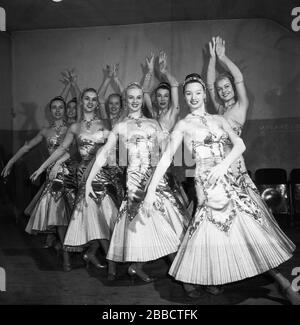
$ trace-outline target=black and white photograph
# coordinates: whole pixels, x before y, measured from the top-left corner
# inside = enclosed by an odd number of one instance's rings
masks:
[[[201,320],[201,308],[212,306],[259,305],[294,306],[300,303],[300,1],[291,0],[0,0],[0,306],[97,306],[97,320],[120,320],[132,323],[138,320]]]

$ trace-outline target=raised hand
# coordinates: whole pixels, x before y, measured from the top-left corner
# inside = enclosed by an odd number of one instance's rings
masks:
[[[209,50],[211,58],[215,58],[216,56],[216,37],[214,37],[213,36],[212,41],[209,42]]]
[[[164,51],[160,51],[159,56],[159,69],[160,73],[165,74],[167,71],[167,56],[165,52]]]
[[[110,64],[106,65],[106,72],[108,77],[111,78],[114,76],[114,65],[108,65]]]
[[[153,72],[154,70],[154,59],[155,57],[153,52],[151,52],[149,59],[147,56],[146,59],[146,64],[149,72]]]
[[[118,76],[119,72],[119,63],[115,64],[113,66],[113,78],[114,80],[118,80],[119,74]]]
[[[216,46],[215,50],[218,57],[218,58],[222,59],[225,55],[225,40],[224,40],[220,37],[218,36],[216,39]]]

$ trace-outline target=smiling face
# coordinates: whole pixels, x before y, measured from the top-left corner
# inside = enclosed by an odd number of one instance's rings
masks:
[[[111,95],[109,98],[108,102],[108,106],[109,112],[111,116],[115,116],[118,115],[121,109],[121,100],[119,96],[115,95]]]
[[[160,109],[164,110],[164,109],[168,108],[170,100],[170,93],[168,89],[159,88],[156,92],[156,100],[158,105]]]
[[[186,85],[185,88],[184,94],[185,100],[187,104],[191,110],[195,110],[203,106],[205,102],[206,96],[203,86],[198,82],[191,82]]]
[[[142,89],[138,88],[128,88],[126,94],[127,105],[130,113],[139,112],[137,111],[141,110],[143,102],[143,93]]]
[[[67,116],[69,119],[76,118],[77,112],[76,106],[77,106],[75,102],[69,102],[67,105]]]
[[[95,111],[98,104],[98,96],[96,92],[92,90],[88,90],[84,92],[82,97],[83,109],[85,112],[90,113]]]
[[[233,89],[231,81],[226,77],[225,77],[221,79],[219,79],[216,83],[216,89],[219,96],[222,101],[226,102],[232,100],[235,96],[234,89]]]
[[[64,118],[65,111],[65,107],[64,103],[60,100],[59,99],[57,100],[52,101],[50,107],[50,111],[54,120],[60,120],[60,119]]]

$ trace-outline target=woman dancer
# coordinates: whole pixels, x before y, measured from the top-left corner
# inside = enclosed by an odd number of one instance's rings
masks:
[[[244,141],[235,134],[226,120],[222,117],[208,114],[205,109],[205,85],[199,75],[193,74],[186,77],[183,90],[186,102],[192,112],[176,125],[167,149],[158,165],[150,183],[144,203],[147,209],[154,209],[155,193],[157,187],[180,143],[184,141],[196,161],[195,182],[199,205],[193,220],[190,224],[169,273],[179,281],[195,284],[206,285],[219,285],[244,279],[273,269],[290,258],[295,247],[293,243],[283,233],[274,219],[268,214],[240,187],[236,177],[232,172],[230,167],[235,160],[239,158],[245,149]],[[299,296],[293,289],[289,281],[276,271],[275,279],[284,291],[289,300],[293,303],[299,303]],[[229,137],[233,145],[232,150],[225,156],[224,145]]]
[[[215,108],[219,115],[223,115],[230,125],[236,134],[240,136],[246,119],[249,103],[242,73],[239,69],[225,54],[225,41],[218,37],[213,37],[211,42],[209,42],[210,56],[207,75],[208,90]],[[242,156],[234,162],[231,167],[232,170],[238,178],[239,184],[241,186],[247,191],[249,195],[254,196],[254,199],[259,199],[259,193],[256,187],[252,181],[247,171],[243,157]],[[217,58],[222,66],[229,72],[221,74],[216,78],[216,62]],[[232,148],[232,145],[229,140],[224,146],[225,154],[229,153]]]
[[[108,141],[99,154],[87,180],[86,187],[86,197],[88,201],[90,195],[95,196],[91,184],[96,174],[105,164],[110,151],[114,148],[119,140],[123,142],[127,149],[128,158],[126,190],[127,194],[121,206],[112,237],[107,257],[108,261],[121,262],[133,262],[128,270],[129,275],[135,275],[147,283],[154,280],[141,269],[144,262],[151,261],[176,252],[186,228],[187,218],[182,215],[183,210],[173,196],[170,189],[163,179],[156,193],[156,201],[161,208],[152,217],[147,216],[141,205],[147,184],[153,173],[159,153],[159,139],[162,130],[156,120],[146,118],[142,115],[143,93],[142,88],[136,82],[128,86],[126,92],[126,98],[129,115],[125,120],[117,124],[109,136]],[[115,276],[116,270],[111,268],[110,273]],[[109,267],[114,268],[114,264],[110,262]]]
[[[60,241],[62,241],[64,236],[65,230],[69,220],[70,214],[70,208],[66,199],[64,190],[61,188],[55,188],[55,184],[49,178],[49,174],[52,168],[58,168],[63,162],[69,158],[68,154],[62,156],[60,160],[58,160],[55,166],[51,165],[47,170],[46,182],[41,188],[32,201],[26,209],[25,214],[31,215],[25,231],[31,234],[42,232],[46,232],[57,229]],[[49,154],[51,154],[62,142],[65,136],[67,130],[67,126],[64,119],[65,119],[66,104],[62,97],[56,97],[51,100],[49,105],[51,114],[53,120],[50,126],[41,130],[31,141],[25,143],[10,160],[2,172],[2,176],[5,177],[10,173],[12,167],[15,162],[45,139],[46,141]]]
[[[83,257],[87,264],[91,263],[98,269],[106,267],[97,260],[96,253],[100,242],[106,254],[108,250],[109,242],[118,210],[117,209],[113,198],[108,189],[109,181],[109,173],[105,168],[93,178],[93,187],[97,197],[88,200],[88,205],[86,205],[84,196],[85,182],[84,173],[90,163],[93,159],[97,151],[104,143],[109,132],[102,121],[96,115],[98,100],[98,95],[96,90],[92,88],[87,88],[82,93],[81,99],[83,110],[83,121],[71,125],[62,144],[36,172],[31,176],[34,180],[42,173],[45,168],[55,161],[65,153],[71,145],[74,139],[77,139],[78,149],[82,159],[78,169],[78,181],[79,179],[78,191],[74,208],[64,242],[64,270],[69,271],[72,269],[68,252],[80,252],[87,249]]]

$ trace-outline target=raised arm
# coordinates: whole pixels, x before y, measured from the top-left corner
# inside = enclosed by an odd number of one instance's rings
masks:
[[[118,88],[120,94],[122,94],[124,90],[123,84],[121,82],[119,78],[119,63],[113,66],[113,78],[114,82]]]
[[[46,129],[42,129],[35,137],[28,142],[26,141],[25,143],[15,154],[8,162],[2,171],[1,174],[2,177],[7,177],[10,173],[13,166],[19,159],[42,141],[45,135]]]
[[[181,120],[176,125],[171,135],[168,145],[157,166],[148,188],[144,203],[146,207],[151,208],[155,200],[155,195],[156,189],[161,179],[166,172],[172,161],[173,157],[181,143],[182,143],[184,131],[183,130],[184,124],[185,122]]]
[[[216,71],[216,39],[217,38],[213,37],[211,42],[209,42],[209,48],[210,56],[207,73],[207,85],[211,100],[212,100],[214,106],[218,113],[219,114],[223,113],[222,112],[222,107],[219,102],[218,103],[217,96],[215,90]]]
[[[70,89],[72,93],[72,97],[76,97],[77,101],[77,105],[76,107],[77,113],[76,117],[77,116],[76,120],[77,122],[81,121],[81,117],[82,113],[81,108],[81,91],[78,85],[77,80],[78,78],[73,69],[70,70],[65,70],[67,71],[62,74],[68,80],[70,85]]]
[[[146,65],[148,70],[145,76],[144,81],[142,87],[144,91],[144,101],[145,105],[152,117],[152,118],[156,118],[156,113],[153,107],[151,98],[150,94],[152,90],[153,86],[154,63],[154,53],[151,53],[150,58],[146,57]]]
[[[179,101],[178,90],[179,84],[176,78],[172,75],[171,74],[167,67],[167,56],[165,52],[161,51],[159,55],[159,70],[161,77],[162,77],[170,84],[171,88],[171,105],[169,111],[169,112],[173,117],[177,117],[179,113]]]
[[[45,169],[53,163],[55,162],[67,152],[69,147],[70,147],[74,139],[75,131],[76,126],[77,128],[77,124],[73,124],[68,130],[66,135],[62,143],[50,156],[31,176],[30,179],[34,182]]]
[[[68,78],[67,80],[63,74],[63,78],[60,81],[63,83],[64,87],[61,93],[60,94],[60,95],[66,102],[69,93],[70,91],[70,84]]]
[[[225,40],[221,40],[223,39],[219,37],[217,37],[216,42],[216,53],[219,60],[223,67],[229,71],[233,77],[237,93],[237,96],[239,104],[247,108],[248,108],[248,103],[249,105],[247,94],[245,87],[243,76],[239,68],[226,56],[225,51]]]
[[[218,118],[224,131],[227,132],[228,135],[233,145],[233,147],[229,154],[226,157],[226,158],[213,168],[208,176],[208,182],[212,184],[216,182],[218,178],[223,177],[226,173],[228,169],[231,165],[234,162],[240,157],[245,150],[246,148],[244,143],[242,139],[233,131],[231,127],[227,121],[224,117],[219,116],[216,118]]]
[[[119,124],[115,126],[115,127],[110,133],[108,137],[108,139],[105,145],[98,150],[95,162],[90,172],[86,182],[86,190],[85,194],[86,202],[88,202],[88,198],[90,194],[96,198],[96,196],[92,188],[92,182],[96,175],[99,171],[105,164],[106,163],[110,153],[113,150],[115,150],[118,139],[119,129]]]

